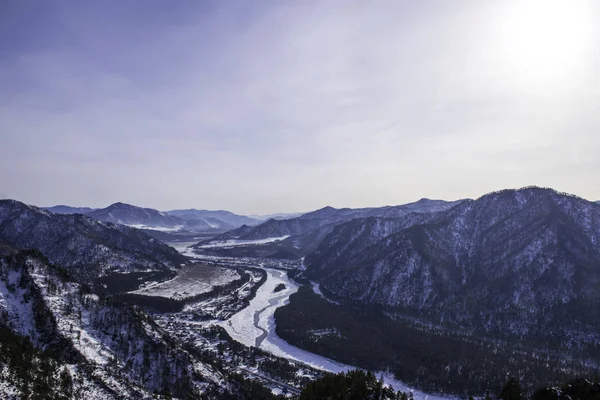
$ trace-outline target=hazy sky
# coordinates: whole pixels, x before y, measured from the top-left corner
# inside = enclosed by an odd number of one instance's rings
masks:
[[[162,209],[189,208],[229,209],[241,213],[304,211],[328,205],[356,207],[406,203],[423,197],[453,199],[478,196],[493,190],[531,185],[548,186],[598,201],[600,193],[600,0],[406,1],[275,1],[163,1],[3,0],[0,9],[0,195],[39,205],[65,204],[101,207],[117,201]]]

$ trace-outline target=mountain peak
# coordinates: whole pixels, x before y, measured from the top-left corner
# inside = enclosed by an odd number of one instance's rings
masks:
[[[143,207],[134,206],[126,203],[120,202],[116,202],[107,207],[108,208],[141,208]]]

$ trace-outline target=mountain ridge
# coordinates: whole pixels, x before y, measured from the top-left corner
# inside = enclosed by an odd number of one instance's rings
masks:
[[[41,208],[53,213],[58,214],[86,214],[92,211],[98,210],[96,208],[84,207],[73,207],[66,205],[57,205],[49,207],[41,207]]]
[[[174,249],[152,238],[139,230],[125,226],[102,222],[88,216],[79,214],[64,215],[51,213],[45,210],[13,200],[0,200],[0,243],[17,250],[34,248],[39,250],[54,263],[62,264],[78,277],[96,277],[114,271],[124,272],[146,270],[172,270],[187,262],[186,258],[182,256]]]
[[[230,254],[276,258],[300,259],[314,251],[322,240],[338,225],[354,219],[375,216],[383,218],[402,218],[414,213],[433,213],[453,207],[463,201],[461,200],[450,202],[439,200],[433,200],[423,199],[417,202],[403,205],[355,209],[346,208],[338,209],[328,206],[302,215],[298,217],[284,220],[271,219],[253,227],[245,225],[241,227],[201,242],[193,246],[197,252],[206,252],[217,255],[226,255]],[[240,242],[244,246],[236,246],[235,250],[213,248],[215,244]],[[274,243],[259,245],[252,244],[252,242],[274,238],[282,238]],[[240,251],[240,247],[245,247],[244,251]]]
[[[325,292],[338,298],[365,304],[378,304],[408,315],[425,316],[424,321],[459,327],[480,328],[485,332],[505,331],[518,336],[544,334],[544,328],[560,329],[564,334],[583,339],[585,335],[581,323],[571,323],[556,327],[556,310],[563,312],[585,301],[595,304],[600,302],[600,297],[593,288],[600,284],[600,205],[581,198],[549,189],[528,187],[516,190],[511,189],[487,194],[475,200],[469,200],[419,223],[404,227],[387,235],[368,234],[354,251],[345,251],[370,223],[359,220],[339,227],[327,236],[317,251],[306,258],[306,276],[318,281]],[[593,311],[582,309],[578,314],[583,322],[595,317]]]

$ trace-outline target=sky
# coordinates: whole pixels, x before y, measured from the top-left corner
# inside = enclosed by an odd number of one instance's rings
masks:
[[[600,2],[595,0],[481,0],[265,1],[163,1],[7,0],[0,4],[0,196],[42,206],[58,204],[103,207],[117,201],[165,210],[180,208],[225,209],[248,214],[313,210],[324,206],[357,207],[403,204],[425,197],[439,199],[475,198],[491,191],[533,185],[550,187],[593,200],[600,200],[600,26]]]

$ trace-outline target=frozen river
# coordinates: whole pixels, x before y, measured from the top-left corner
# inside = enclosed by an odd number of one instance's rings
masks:
[[[267,274],[267,281],[256,291],[256,296],[252,299],[247,307],[232,316],[227,320],[216,323],[223,327],[233,339],[247,346],[255,346],[274,355],[303,363],[318,369],[336,373],[358,368],[343,364],[299,348],[290,344],[278,337],[275,331],[275,325],[274,313],[276,309],[288,303],[290,295],[296,292],[299,286],[287,277],[287,272],[263,267]],[[385,382],[396,390],[411,391],[416,400],[446,400],[450,398],[437,395],[429,395],[410,388],[389,374],[383,374]],[[275,288],[282,283],[286,288],[275,293]],[[178,248],[184,254],[190,256],[189,252],[184,253],[182,248]],[[378,378],[382,373],[376,372]]]
[[[235,314],[228,320],[219,323],[229,334],[233,339],[248,346],[255,346],[274,355],[301,362],[316,368],[336,373],[351,370],[356,368],[301,349],[288,343],[276,335],[274,315],[275,310],[289,302],[289,296],[298,290],[298,285],[289,279],[286,272],[278,270],[264,268],[267,273],[267,280],[258,290],[255,297],[246,308]],[[436,395],[429,395],[410,388],[389,374],[383,374],[385,382],[396,390],[411,391],[416,400],[446,400],[449,398]],[[285,289],[278,292],[273,291],[280,284],[285,284]],[[382,376],[378,371],[377,376]]]
[[[277,336],[275,332],[275,325],[274,314],[275,310],[289,302],[289,296],[298,290],[298,285],[289,279],[284,271],[264,268],[267,274],[267,280],[258,290],[255,297],[246,308],[235,314],[229,320],[219,323],[230,335],[233,339],[245,345],[257,347],[274,355],[302,362],[316,368],[333,372],[339,372],[349,370],[353,368],[293,346]],[[277,292],[273,291],[280,284],[285,285],[285,289]]]

